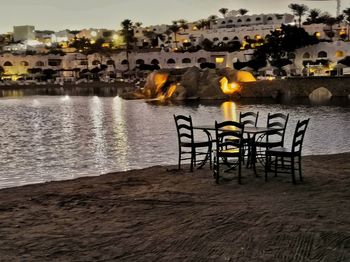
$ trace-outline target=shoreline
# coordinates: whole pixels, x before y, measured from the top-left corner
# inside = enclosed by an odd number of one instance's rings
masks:
[[[178,171],[174,167],[156,166],[144,169],[113,173],[92,177],[86,177],[63,181],[57,181],[0,189],[0,257],[5,260],[53,260],[135,260],[139,261],[154,260],[283,261],[347,261],[350,257],[349,241],[350,237],[350,211],[348,207],[350,194],[350,152],[342,154],[303,156],[303,170],[304,182],[293,186],[290,175],[280,174],[276,179],[271,173],[266,184],[260,170],[260,177],[256,178],[250,169],[242,169],[243,185],[238,185],[232,174],[224,174],[234,180],[225,180],[219,185],[215,184],[210,172],[207,168],[190,173],[186,170]]]

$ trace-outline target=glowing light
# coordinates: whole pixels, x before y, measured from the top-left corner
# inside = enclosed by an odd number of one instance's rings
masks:
[[[119,36],[115,34],[114,36],[113,34],[113,39],[116,40],[120,37]]]
[[[224,62],[224,58],[222,57],[216,57],[215,60],[216,63],[219,64],[225,63]]]
[[[154,76],[154,82],[156,86],[156,92],[157,94],[160,93],[161,88],[163,87],[166,82],[168,78],[168,74],[162,73],[156,73]]]
[[[237,72],[236,77],[236,81],[239,82],[255,82],[256,80],[256,79],[252,74],[251,72],[245,71],[241,71],[241,70]]]
[[[173,94],[176,90],[177,86],[176,84],[172,84],[167,91],[166,97],[168,98],[172,97]]]
[[[91,34],[91,36],[96,37],[97,36],[97,32],[96,31],[92,31]]]
[[[318,39],[319,38],[321,37],[321,33],[320,32],[316,32],[315,35]]]
[[[240,87],[238,83],[232,82],[234,83],[228,83],[228,79],[225,77],[223,77],[220,81],[221,86],[220,86],[223,93],[229,95],[231,95],[239,90]]]

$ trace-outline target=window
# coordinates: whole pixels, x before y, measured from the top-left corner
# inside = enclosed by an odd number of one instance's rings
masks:
[[[226,22],[224,21],[222,21],[221,24],[226,24]]]
[[[261,21],[261,17],[258,17],[254,20],[258,21]]]
[[[232,40],[238,40],[240,39],[236,36],[232,38],[234,39]]]
[[[228,23],[233,23],[233,20],[229,19],[231,20],[228,20]]]
[[[29,63],[26,61],[21,61],[20,64],[22,66],[29,66]]]
[[[121,61],[121,65],[128,65],[129,64],[128,60],[125,59]]]
[[[318,54],[318,58],[326,58],[328,56],[326,52],[324,51],[320,51]]]
[[[88,61],[86,60],[82,60],[80,63],[80,65],[88,65]]]
[[[267,20],[270,21],[274,19],[272,17],[268,17]]]
[[[237,23],[241,23],[242,21],[243,20],[239,19],[238,18]]]
[[[35,66],[39,67],[43,67],[44,66],[44,62],[40,61],[37,61],[35,64]]]
[[[137,59],[136,62],[137,65],[144,64],[145,63],[143,59]]]
[[[312,56],[309,55],[311,54],[307,52],[303,54],[303,59],[308,59]]]
[[[187,63],[185,64],[190,63],[191,63],[191,59],[189,58],[184,58],[183,60],[182,58],[182,63]]]
[[[7,61],[4,63],[4,66],[13,66],[11,62]]]
[[[214,38],[213,39],[214,43],[215,42],[220,40],[216,37]]]
[[[51,66],[59,66],[61,64],[61,60],[57,59],[49,59],[48,61],[48,65]]]
[[[114,61],[113,60],[109,60],[105,63],[108,65],[114,65]]]
[[[157,59],[153,59],[151,62],[151,64],[155,65],[159,65],[159,61]]]
[[[175,60],[171,58],[167,60],[167,64],[175,64]]]
[[[247,17],[246,22],[251,22],[251,20],[252,19],[248,18]]]
[[[200,58],[196,61],[199,63],[206,63],[206,61],[207,63],[206,58],[202,58],[204,57]]]
[[[95,59],[92,63],[92,65],[96,65],[100,64],[100,61],[96,60]]]
[[[223,41],[226,41],[230,39],[227,37],[223,37]]]
[[[339,50],[335,52],[335,57],[340,58],[340,57],[344,57],[344,52]]]

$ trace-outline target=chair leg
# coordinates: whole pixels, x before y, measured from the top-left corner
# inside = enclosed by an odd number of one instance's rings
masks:
[[[238,162],[239,167],[238,174],[238,183],[241,184],[241,157],[239,157]]]
[[[194,159],[195,154],[195,150],[193,147],[191,150],[191,161],[190,168],[190,172],[193,172],[195,157]]]
[[[302,182],[303,181],[302,174],[301,159],[301,154],[298,158],[299,166],[299,173],[300,181]]]
[[[210,163],[209,162],[210,170],[212,170],[212,146],[209,146],[209,153],[208,151],[209,155],[209,159]]]
[[[181,168],[181,147],[179,151],[178,164],[178,170],[182,169]]]
[[[294,156],[292,156],[291,159],[291,164],[292,178],[293,184],[296,184],[295,175],[295,169]]]
[[[215,162],[216,165],[215,170],[216,168],[215,172],[216,170],[216,183],[219,184],[219,169],[220,171],[219,165],[219,161],[220,161],[218,156],[216,156],[216,162],[215,160],[216,164]]]
[[[276,155],[275,160],[275,177],[277,177],[277,173],[278,163],[278,158]]]
[[[267,183],[268,177],[268,170],[270,163],[270,157],[267,153],[265,156],[265,161],[266,159],[265,164],[265,180]]]

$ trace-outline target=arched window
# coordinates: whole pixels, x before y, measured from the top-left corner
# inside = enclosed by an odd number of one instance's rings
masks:
[[[227,21],[229,22],[227,23],[233,23],[233,20],[231,19]]]
[[[344,57],[344,52],[339,50],[335,52],[335,57],[340,58],[340,57]]]
[[[318,58],[326,58],[328,56],[326,52],[324,51],[320,51],[318,54]]]
[[[40,61],[37,61],[35,64],[35,66],[39,67],[43,67],[44,66],[44,62]]]
[[[295,59],[296,57],[295,53],[288,53],[287,57],[289,58],[287,59]]]
[[[251,22],[251,20],[252,19],[248,18],[247,17],[246,22]]]
[[[159,65],[159,61],[157,59],[153,59],[151,62],[151,64],[155,65]]]
[[[29,63],[26,61],[21,61],[20,64],[22,66],[29,66]]]
[[[2,65],[7,66],[13,66],[11,62],[7,61]]]
[[[230,39],[227,37],[223,37],[223,41],[226,41]]]
[[[109,65],[114,65],[114,61],[110,59],[111,60],[107,60],[106,64]]]
[[[183,60],[182,58],[182,63],[191,63],[191,59],[189,58],[184,58]]]
[[[221,24],[226,24],[226,22],[224,21],[222,21]]]
[[[270,21],[274,19],[272,17],[268,17],[267,20]]]
[[[220,40],[216,37],[214,38],[213,39],[214,43],[215,42]]]
[[[137,65],[144,64],[145,63],[143,59],[137,59],[136,62]]]
[[[129,64],[128,60],[125,59],[121,61],[121,65],[128,65]]]
[[[237,23],[241,23],[242,21],[243,20],[239,19],[238,18]]]
[[[92,63],[92,65],[96,65],[101,64],[101,62],[97,60],[94,60]]]
[[[171,58],[167,60],[167,64],[175,64],[175,60]]]
[[[303,54],[303,59],[309,59],[311,57],[310,53],[307,52]]]
[[[207,62],[206,58],[201,57],[202,58],[200,58],[196,61],[199,63],[206,63]]]
[[[254,20],[258,21],[261,21],[261,17],[258,17]]]
[[[238,40],[240,39],[236,36],[232,38],[234,39],[232,40]]]
[[[82,60],[80,63],[80,65],[88,65],[88,61],[86,60]]]

